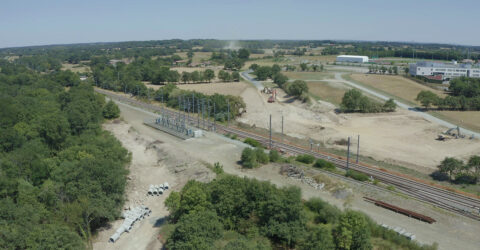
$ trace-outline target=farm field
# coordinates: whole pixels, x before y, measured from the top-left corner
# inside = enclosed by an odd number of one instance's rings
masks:
[[[431,91],[441,97],[445,97],[447,95],[442,91],[436,90],[422,85],[401,76],[382,75],[366,74],[353,74],[349,76],[354,80],[367,86],[385,93],[393,97],[397,97],[404,101],[406,101],[411,104],[420,105],[420,103],[415,100],[417,95],[420,91],[425,90]]]
[[[209,60],[212,54],[211,52],[194,52],[194,57],[193,55],[192,62],[194,63],[198,63],[200,62]],[[187,54],[187,52],[176,52],[178,53],[174,53],[179,56],[183,59],[188,59]]]

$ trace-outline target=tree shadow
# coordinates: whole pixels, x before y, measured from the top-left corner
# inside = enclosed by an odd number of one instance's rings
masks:
[[[437,170],[433,172],[430,174],[430,178],[431,176],[434,180],[441,181],[450,181],[450,179],[448,175],[444,173],[441,173],[441,172]]]
[[[157,227],[157,228],[162,226],[163,225],[167,222],[168,216],[163,216],[165,217],[162,217],[156,220],[153,226],[153,227]]]

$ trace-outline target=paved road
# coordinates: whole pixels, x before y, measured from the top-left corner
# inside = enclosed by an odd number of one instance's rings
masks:
[[[433,116],[407,104],[395,100],[395,103],[400,107],[411,111],[416,112],[422,116],[427,120],[449,128],[457,127],[457,125],[443,120]],[[370,94],[379,98],[386,100],[390,99],[390,97],[386,96],[371,89],[362,86],[350,81],[343,79],[342,74],[340,73],[335,73],[335,79],[340,82],[347,84],[362,91]],[[473,135],[477,138],[480,138],[480,133],[476,132],[460,127],[462,133],[468,136]]]
[[[245,71],[241,72],[241,77],[250,82],[259,90],[263,90],[264,88],[263,84],[260,82],[251,77],[249,74],[253,72],[252,70],[247,70],[249,71]]]

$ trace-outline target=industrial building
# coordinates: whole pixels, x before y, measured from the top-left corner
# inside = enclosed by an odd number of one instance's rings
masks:
[[[360,63],[368,63],[369,61],[369,60],[368,56],[364,56],[346,55],[338,55],[336,59],[337,62],[343,62]]]
[[[413,76],[426,76],[424,77],[433,76],[442,76],[442,80],[449,80],[453,78],[460,77],[469,77],[480,78],[480,69],[479,65],[465,64],[459,64],[455,62],[449,63],[432,62],[420,61],[422,62],[412,63],[409,66],[409,73]]]

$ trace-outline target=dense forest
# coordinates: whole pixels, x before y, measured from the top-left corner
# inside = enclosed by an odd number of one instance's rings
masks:
[[[203,183],[195,181],[188,182],[180,192],[172,192],[164,203],[171,213],[169,219],[170,223],[166,243],[167,249],[312,249],[371,249],[375,246],[381,249],[435,249],[435,246],[422,246],[376,224],[364,214],[350,210],[342,211],[317,198],[302,202],[300,189],[294,187],[278,188],[274,185],[267,182],[221,174],[210,183]]]
[[[104,97],[94,93],[92,85],[78,83],[78,77],[74,83],[64,81],[69,78],[59,71],[44,75],[31,70],[21,64],[16,65],[0,60],[0,224],[0,246],[5,249],[82,249],[86,247],[93,231],[118,215],[122,204],[127,172],[125,166],[130,160],[129,154],[113,136],[100,128],[105,115],[109,117],[115,116],[115,106],[105,104]]]

